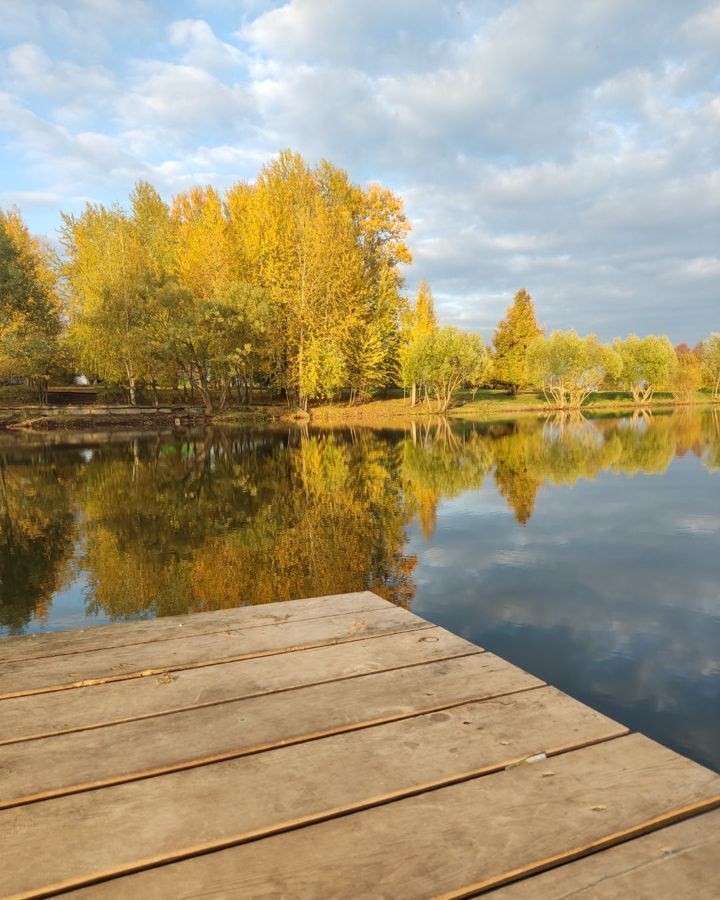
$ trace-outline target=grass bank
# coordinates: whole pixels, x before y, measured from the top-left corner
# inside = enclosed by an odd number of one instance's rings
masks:
[[[498,414],[512,415],[552,413],[541,391],[520,392],[514,396],[508,392],[496,390],[479,391],[474,397],[470,392],[461,392],[445,415],[449,417],[480,420],[496,418]],[[438,415],[436,404],[423,402],[412,408],[408,399],[397,394],[388,398],[375,400],[361,405],[329,404],[311,408],[311,418],[313,422],[329,422],[342,421],[357,422],[399,418],[421,418]],[[608,391],[592,394],[582,410],[600,413],[626,412],[635,408],[631,393],[618,391]],[[697,392],[693,400],[680,403],[668,392],[657,392],[647,409],[662,409],[711,404],[713,400],[709,392]]]
[[[360,424],[386,425],[401,420],[419,420],[438,416],[436,403],[421,402],[413,408],[401,391],[394,391],[384,398],[353,406],[342,403],[325,404],[312,407],[308,413],[290,410],[285,403],[265,401],[248,407],[232,406],[213,416],[206,416],[201,408],[189,406],[131,407],[121,404],[97,404],[84,410],[70,407],[50,409],[31,404],[13,388],[9,396],[2,396],[8,389],[0,389],[0,427],[37,431],[114,429],[131,427],[148,430],[191,425],[260,426],[273,423]],[[446,417],[480,421],[492,421],[498,418],[552,413],[541,393],[536,391],[523,392],[514,396],[505,391],[485,390],[473,395],[469,392],[459,393]],[[583,410],[596,415],[630,412],[635,408],[630,393],[617,391],[593,393]],[[647,408],[660,410],[692,406],[707,406],[714,403],[709,392],[698,392],[692,400],[681,404],[668,392],[658,392]]]

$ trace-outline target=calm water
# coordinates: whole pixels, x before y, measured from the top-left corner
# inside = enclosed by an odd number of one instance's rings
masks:
[[[604,712],[706,764],[720,769],[720,410],[641,418],[410,426],[396,430],[256,431],[129,437],[72,436],[72,444],[45,437],[20,438],[0,434],[0,634],[62,629],[126,618],[172,614],[368,588],[488,648]]]

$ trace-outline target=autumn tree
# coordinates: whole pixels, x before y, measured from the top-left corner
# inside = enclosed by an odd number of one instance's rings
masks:
[[[268,336],[270,372],[275,386],[285,392],[289,402],[305,409],[311,400],[331,397],[348,388],[351,401],[368,396],[392,380],[396,363],[399,319],[402,308],[400,265],[411,259],[405,241],[409,226],[398,197],[377,185],[362,189],[350,182],[345,172],[324,162],[312,170],[299,155],[287,151],[264,167],[254,185],[235,186],[228,194],[227,206],[232,222],[233,239],[243,255],[244,274],[252,284],[265,288],[272,312],[270,332]]]
[[[682,402],[689,402],[693,400],[697,391],[702,385],[704,376],[702,363],[695,352],[685,345],[676,348],[677,364],[670,382],[670,387],[675,398]]]
[[[380,185],[374,184],[363,190],[356,189],[352,192],[359,215],[352,214],[357,223],[357,232],[354,239],[361,257],[362,285],[349,316],[346,344],[346,367],[351,401],[365,399],[397,381],[399,373],[399,355],[401,344],[401,322],[407,311],[407,302],[401,293],[403,282],[400,266],[411,262],[412,258],[406,242],[410,227],[400,198]]]
[[[131,217],[120,208],[88,204],[79,217],[64,214],[61,240],[66,252],[62,270],[68,289],[68,307],[70,340],[83,366],[94,373],[127,386],[131,404],[135,405],[137,384],[149,371],[148,329],[153,287],[147,276],[146,260],[140,235]]]
[[[434,297],[427,282],[423,279],[418,286],[414,304],[406,315],[404,339],[401,352],[401,374],[404,386],[410,388],[411,394],[411,408],[417,404],[417,390],[420,374],[417,368],[418,362],[422,355],[418,350],[420,344],[437,331],[438,325],[434,305]]]
[[[635,403],[639,405],[646,405],[651,401],[654,393],[660,386],[668,386],[677,367],[675,350],[667,337],[651,335],[644,338],[631,335],[624,339],[617,339],[613,345],[621,360],[621,368],[617,378],[620,383],[631,392]]]
[[[603,346],[594,334],[583,337],[572,331],[553,331],[548,337],[542,336],[536,337],[528,350],[527,363],[529,376],[541,385],[547,401],[556,409],[576,409],[581,407],[591,393],[598,390],[606,378],[618,377],[622,364],[619,355],[611,348]]]
[[[474,400],[477,392],[479,389],[490,382],[493,376],[493,359],[491,349],[487,346],[483,346],[482,352],[478,357],[475,367],[466,380],[472,394]]]
[[[234,271],[237,262],[232,253],[229,226],[222,199],[213,187],[196,187],[174,197],[171,206],[171,216],[175,226],[175,253],[174,266],[178,283],[186,289],[195,302],[206,300],[220,292],[232,281],[237,280]]]
[[[6,212],[0,211],[0,374],[25,378],[37,387],[40,402],[47,401],[47,386],[52,374],[60,369],[64,363],[61,341],[61,305],[57,289],[54,254],[47,244],[31,235],[17,210]]]
[[[717,400],[720,399],[720,332],[714,332],[702,343],[702,359],[703,377],[705,385],[711,390],[713,399]]]
[[[537,324],[533,300],[528,291],[522,288],[515,295],[513,303],[507,311],[506,317],[499,323],[494,335],[493,374],[496,382],[508,388],[514,396],[520,389],[529,385],[531,381],[527,365],[527,352],[533,340],[541,334],[542,330]]]

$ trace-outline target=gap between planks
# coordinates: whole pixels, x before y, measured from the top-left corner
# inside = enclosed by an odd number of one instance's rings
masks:
[[[269,741],[240,749],[182,761],[137,772],[128,773],[91,782],[81,783],[14,798],[8,801],[0,801],[0,811],[55,798],[100,789],[107,787],[147,779],[216,763],[319,740],[336,735],[362,730],[418,717],[473,703],[479,703],[549,687],[545,682],[475,698],[471,697],[422,708],[411,711],[343,725],[320,731],[294,736],[276,741]]]
[[[164,716],[181,712],[185,712],[247,700],[287,693],[305,688],[352,680],[382,673],[392,672],[480,655],[486,652],[482,647],[477,649],[395,666],[390,666],[372,671],[355,673],[300,683],[286,687],[240,695],[183,706],[169,708],[161,711],[136,715],[119,719],[115,719],[53,731],[6,739],[0,739],[0,746],[27,742],[86,731]],[[392,634],[369,635],[366,639],[392,636]],[[320,647],[306,649],[324,649],[333,645],[327,644]],[[428,629],[412,629],[415,631]]]
[[[131,864],[46,886],[42,888],[11,895],[5,900],[38,900],[129,875],[209,854],[336,819],[347,817],[353,814],[499,773],[530,761],[532,756],[513,757],[483,767],[330,809],[322,812],[289,820],[226,838],[201,844],[137,861]],[[547,758],[552,758],[600,744],[607,743],[629,735],[629,730],[620,726],[614,733],[546,749],[543,754]],[[537,686],[512,693],[524,693],[545,686]],[[467,704],[453,704],[442,708],[448,709],[454,706]],[[428,710],[417,714],[422,715],[436,710]],[[386,722],[372,723],[379,726]],[[484,698],[482,702],[496,698]]]
[[[561,853],[461,889],[437,895],[433,900],[462,900],[483,895],[498,888],[524,880],[548,870],[560,867],[651,833],[720,808],[720,794],[705,800],[679,808],[637,824],[631,827]]]
[[[376,634],[344,637],[305,643],[305,644],[263,651],[253,651],[239,655],[195,662],[151,668],[140,671],[83,680],[18,691],[13,691],[0,694],[0,700],[13,699],[119,682],[223,664],[242,661],[248,659],[280,655],[310,649],[316,649],[380,637],[411,632],[422,631],[438,627],[430,623],[422,625],[415,625],[410,628],[401,628]]]
[[[712,811],[720,806],[720,793],[689,803],[682,804],[682,795],[676,796],[674,802],[669,800],[669,807],[652,815],[651,810],[653,806],[657,807],[657,802],[642,803],[635,814],[633,824],[627,827],[618,828],[619,822],[609,823],[606,831],[594,829],[596,836],[592,839],[586,838],[584,842],[580,836],[565,849],[541,859],[533,861],[522,867],[501,869],[484,880],[471,883],[434,895],[434,900],[455,900],[459,898],[478,896],[523,880],[535,875],[581,859],[596,853],[633,840]],[[234,850],[242,851],[245,847],[241,844],[220,848],[199,849],[191,856],[181,859],[164,860],[154,865],[138,868],[133,872],[120,872],[116,874],[107,869],[108,874],[103,877],[98,874],[86,876],[85,880],[89,886],[104,884],[108,889],[107,893],[101,890],[99,896],[111,898],[127,896],[125,890],[150,889],[143,896],[161,897],[174,896],[168,890],[178,888],[178,882],[193,872],[192,868],[187,868],[185,864],[198,860],[198,868],[194,871],[206,874],[215,870],[212,857],[217,853],[220,872],[215,880],[199,881],[196,873],[190,879],[196,890],[201,885],[214,895],[217,890],[219,896],[250,896],[250,894],[237,893],[242,879],[249,877],[250,881],[244,884],[249,888],[254,882],[257,887],[259,874],[257,864],[249,876],[241,868],[236,878],[234,874],[238,859],[244,858],[232,855],[222,860],[226,853],[232,854]],[[375,816],[375,807],[357,808],[336,815],[330,820],[301,823],[295,827],[275,835],[259,835],[260,839],[267,837],[271,840],[270,846],[257,839],[260,853],[265,865],[273,854],[279,851],[288,852],[287,841],[285,846],[275,844],[276,839],[282,841],[284,836],[291,840],[290,847],[292,847],[293,833],[297,837],[304,836],[306,846],[316,832],[306,825],[317,825],[320,830],[337,819],[339,824],[356,813],[362,817],[367,814]],[[343,854],[333,853],[331,857],[331,863],[320,879],[326,890],[333,879],[338,877],[343,859]],[[84,889],[84,885],[70,884],[59,892],[55,885],[52,891],[56,893],[79,890],[78,896],[83,898],[95,895]],[[12,900],[34,897],[46,897],[51,895],[50,888],[44,888],[22,894],[13,895]],[[450,791],[454,790],[454,785],[446,785],[413,794],[406,798],[409,803],[413,804],[413,796],[417,799],[446,787]],[[649,742],[637,734],[617,740],[599,743],[607,743],[616,748],[625,741],[631,741],[637,737],[646,743],[643,753],[647,752]],[[289,869],[287,864],[278,876],[277,886],[286,885],[292,871],[292,862]],[[578,747],[576,752],[567,752],[561,755],[569,762],[589,751]],[[353,825],[352,821],[343,828],[344,837],[340,840],[352,843]],[[378,804],[392,810],[401,808],[405,803],[396,803],[396,798],[389,798],[387,802]],[[601,779],[593,785],[594,790],[601,790],[608,773],[600,772]],[[579,772],[572,778],[577,785],[583,785],[583,779],[578,777]],[[361,860],[367,858],[367,846],[362,846],[361,851]],[[352,897],[346,882],[342,896]],[[320,847],[329,850],[323,843],[327,837],[326,831],[320,840]],[[307,888],[310,883],[306,878],[303,884],[306,889],[301,896],[310,896],[307,892]],[[475,779],[477,786],[481,786],[485,779],[481,776]],[[654,744],[656,750],[671,754],[667,749]],[[251,846],[245,856],[251,859],[253,851]],[[672,754],[678,761],[689,762],[676,754]],[[429,810],[433,808],[432,803],[425,802],[424,807]],[[206,857],[211,857],[204,865],[199,861]],[[416,872],[412,881],[416,882],[420,874]],[[373,834],[383,833],[376,829],[370,829]],[[362,822],[357,822],[356,828],[363,828]],[[636,742],[635,747],[643,748],[643,744]],[[492,773],[502,779],[503,773]],[[508,857],[505,864],[512,863],[512,858]],[[491,778],[487,781],[492,785],[495,779]],[[620,786],[615,784],[615,791],[620,790]],[[201,889],[197,895],[206,895]],[[232,865],[228,866],[228,859],[232,860]],[[170,873],[166,879],[162,873]],[[395,815],[395,826],[399,818]],[[298,850],[297,840],[294,850]],[[125,882],[126,874],[130,880]],[[366,879],[362,883],[367,887]],[[411,896],[406,892],[402,896]],[[535,769],[531,764],[528,769]],[[427,896],[423,890],[422,896]],[[536,833],[539,826],[535,826]],[[562,833],[559,840],[563,840]],[[233,893],[228,891],[232,887]],[[406,809],[405,818],[408,818]],[[137,883],[135,877],[140,879]],[[144,876],[150,876],[144,880]]]

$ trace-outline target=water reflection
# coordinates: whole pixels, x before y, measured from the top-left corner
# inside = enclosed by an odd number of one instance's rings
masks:
[[[716,766],[720,764],[719,561],[720,501],[720,413],[686,411],[663,415],[586,420],[581,417],[526,419],[484,425],[437,420],[394,429],[252,431],[60,440],[0,435],[0,627],[6,634],[131,617],[174,614],[368,588],[490,648],[631,725]]]
[[[720,469],[720,412],[712,410],[702,415],[688,411],[665,416],[591,420],[576,417],[511,421],[488,425],[434,421],[411,423],[403,430],[244,432],[209,431],[192,437],[115,439],[91,447],[46,443],[30,445],[7,435],[0,447],[0,585],[0,624],[12,633],[49,619],[53,595],[82,571],[87,614],[118,618],[145,615],[168,615],[368,587],[404,606],[413,598],[415,556],[405,554],[405,526],[416,520],[426,541],[433,537],[439,503],[480,487],[488,475],[522,527],[530,522],[542,485],[567,485],[608,472],[628,475],[665,473],[673,459],[691,453],[708,469]]]

